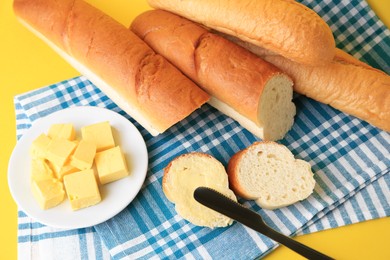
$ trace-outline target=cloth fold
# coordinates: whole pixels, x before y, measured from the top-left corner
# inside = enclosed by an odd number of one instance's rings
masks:
[[[262,257],[274,249],[278,245],[264,236],[238,223],[226,228],[212,229],[195,226],[179,217],[174,210],[174,205],[166,199],[161,189],[161,181],[164,167],[175,157],[185,152],[198,151],[209,153],[226,165],[230,157],[237,151],[246,147],[258,139],[233,121],[207,104],[160,136],[153,137],[83,76],[38,89],[15,97],[17,136],[21,137],[34,121],[51,113],[72,106],[98,106],[108,108],[125,116],[139,129],[145,140],[149,155],[149,165],[146,180],[140,192],[129,206],[113,218],[94,227],[71,230],[56,229],[40,224],[20,211],[18,218],[18,250],[20,259],[67,259],[178,258],[210,258],[243,259]],[[286,145],[296,157],[307,161],[311,164],[317,182],[314,193],[306,200],[277,210],[262,210],[253,201],[239,200],[246,206],[260,213],[267,224],[285,234],[290,236],[308,233],[390,215],[390,134],[380,130],[358,119],[305,97],[297,95],[294,99],[298,111],[293,128],[280,143]],[[326,20],[334,32],[338,46],[372,65],[389,73],[390,33],[374,14],[365,1],[330,1],[304,0],[304,4],[312,8]]]

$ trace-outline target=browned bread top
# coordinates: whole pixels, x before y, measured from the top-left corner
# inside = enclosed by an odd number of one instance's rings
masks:
[[[162,132],[188,115],[207,101],[210,97],[164,58],[156,53],[143,41],[123,25],[99,10],[81,0],[64,0],[60,1],[48,0],[15,0],[14,5],[14,11],[18,18],[38,33],[45,40],[54,44],[63,53],[70,56],[81,69],[81,73],[86,73],[89,79],[111,98],[115,102],[138,121],[150,132],[154,135]]]
[[[167,10],[222,32],[233,35],[241,39],[270,50],[296,62],[313,65],[322,65],[331,61],[335,52],[335,42],[331,29],[321,17],[312,10],[305,6],[294,1],[278,0],[230,0],[220,1],[198,0],[147,0],[152,7]]]

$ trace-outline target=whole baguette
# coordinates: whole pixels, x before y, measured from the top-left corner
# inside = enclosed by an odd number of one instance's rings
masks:
[[[335,49],[335,41],[331,30],[322,18],[312,10],[305,6],[294,1],[278,0],[229,0],[221,1],[199,0],[148,0],[148,3],[155,8],[167,10],[214,29],[237,37],[243,40],[270,50],[296,62],[311,65],[322,65],[331,61],[334,55]]]
[[[127,28],[96,8],[81,0],[14,0],[14,12],[21,22],[49,45],[90,80],[126,112],[136,120],[153,135],[161,133],[188,115],[207,101],[209,96],[161,56],[157,54],[144,42],[131,32]]]
[[[281,140],[294,123],[295,107],[292,101],[292,80],[270,63],[266,62],[243,48],[221,37],[211,33],[200,25],[169,12],[162,10],[152,10],[139,15],[133,22],[130,29],[146,42],[157,52],[164,56],[207,92],[211,95],[210,104],[231,117],[235,119],[250,131],[259,137],[266,140]]]
[[[269,51],[231,36],[223,35],[227,38],[256,54],[260,57],[273,64],[284,71],[294,79],[294,91],[307,96],[315,100],[329,105],[341,111],[361,119],[385,131],[390,131],[390,76],[383,72],[368,65],[339,49],[336,49],[336,54],[332,62],[324,66],[309,66],[293,62],[279,55],[271,53]]]

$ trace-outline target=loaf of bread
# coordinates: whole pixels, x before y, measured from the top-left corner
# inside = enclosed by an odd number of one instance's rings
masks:
[[[213,228],[218,227],[223,227],[232,224],[233,220],[201,204],[194,199],[194,193],[195,189],[202,186],[212,188],[230,198],[237,201],[235,194],[229,188],[228,178],[224,166],[216,159],[210,155],[203,153],[193,152],[178,156],[170,162],[164,170],[162,185],[163,192],[169,200],[175,204],[175,209],[179,215],[195,225]]]
[[[81,0],[14,0],[14,12],[21,22],[49,45],[100,89],[120,107],[137,121],[153,135],[161,133],[190,114],[208,100],[209,96],[161,56],[157,54],[144,42],[124,26],[96,8]]]
[[[335,43],[332,32],[328,25],[312,10],[301,4],[294,1],[278,0],[237,0],[221,1],[199,0],[148,0],[148,3],[155,8],[167,10],[214,29],[237,37],[243,40],[270,50],[296,62],[309,65],[322,65],[331,61],[334,55],[335,49]]]
[[[210,32],[200,25],[169,12],[161,10],[152,10],[139,15],[132,23],[131,30],[152,47],[158,53],[164,56],[185,74],[211,95],[209,103],[222,112],[236,120],[244,127],[257,136],[264,140],[275,140],[282,139],[294,123],[295,107],[292,101],[292,80],[273,65],[263,60],[241,47],[225,39]]]
[[[313,191],[315,184],[310,164],[307,162],[299,159],[295,159],[292,153],[283,145],[273,142],[256,142],[245,149],[240,151],[231,157],[228,164],[227,170],[229,177],[230,188],[238,195],[246,199],[254,200],[261,207],[267,209],[274,209],[289,205],[301,200],[306,199]]]
[[[383,72],[368,65],[339,49],[336,49],[336,54],[332,62],[324,66],[308,66],[291,61],[281,56],[264,49],[231,36],[225,35],[223,36],[249,50],[284,71],[292,77],[294,81],[294,91],[331,106],[341,111],[361,119],[385,131],[390,131],[390,76]]]

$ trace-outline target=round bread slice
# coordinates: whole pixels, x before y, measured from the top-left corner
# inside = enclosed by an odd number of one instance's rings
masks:
[[[204,226],[212,228],[219,227],[224,227],[233,223],[233,220],[215,211],[204,206],[195,200],[193,195],[196,188],[202,186],[212,188],[234,200],[237,201],[235,194],[229,188],[228,177],[224,167],[219,161],[210,155],[203,153],[194,152],[181,155],[172,160],[164,170],[164,174],[162,184],[162,188],[164,193],[168,199],[175,204],[175,210],[181,217],[198,226]]]
[[[229,178],[230,188],[238,195],[246,199],[254,200],[260,207],[268,209],[273,209],[289,205],[301,200],[306,199],[313,191],[315,184],[311,167],[309,163],[300,159],[296,159],[288,148],[280,144],[273,142],[267,142],[255,142],[250,146],[234,155],[230,160],[228,164],[227,170]]]

